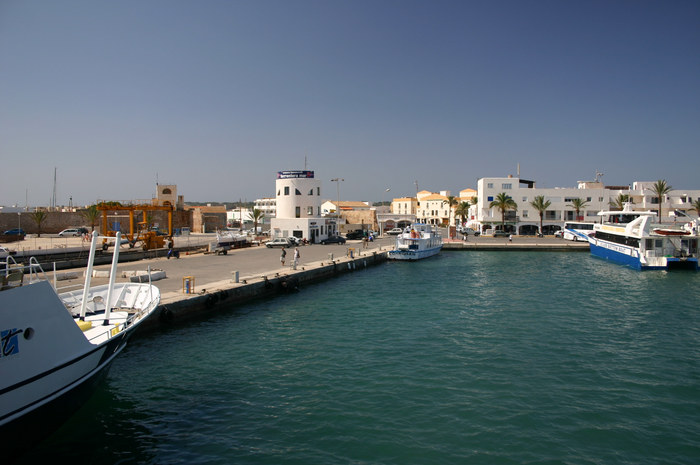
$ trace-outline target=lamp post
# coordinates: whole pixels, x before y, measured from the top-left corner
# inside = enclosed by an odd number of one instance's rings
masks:
[[[380,228],[380,236],[383,236],[384,232],[384,230],[382,222],[380,220],[379,224]],[[391,189],[386,187],[385,192],[386,193],[390,192]],[[389,208],[389,212],[391,215],[391,210],[390,206],[391,204],[390,202]],[[384,201],[384,197],[382,200],[382,204]]]
[[[340,235],[339,230],[340,207],[339,203],[340,201],[339,189],[339,185],[340,181],[344,181],[344,179],[342,178],[334,178],[330,180],[332,181],[330,182],[336,182],[337,184],[337,194],[336,215],[337,219],[336,220],[336,235]]]

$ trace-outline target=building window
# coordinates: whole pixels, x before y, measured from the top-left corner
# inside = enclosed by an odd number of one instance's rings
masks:
[[[301,192],[299,191],[300,190],[295,188],[295,195],[301,195]]]
[[[289,193],[289,186],[285,186],[284,189],[284,195],[289,195],[290,191]]]
[[[487,201],[491,202],[492,200],[493,202],[494,197],[492,196],[488,196],[487,199]]]
[[[522,213],[523,218],[528,218],[528,210],[523,210]]]
[[[492,189],[494,185],[492,184],[494,183],[487,183],[487,188]]]
[[[307,206],[307,215],[312,216],[313,214],[313,206],[309,206],[308,208]]]
[[[171,189],[167,188],[164,188],[162,192],[163,195],[171,195],[172,193]]]
[[[317,196],[320,196],[320,187],[317,187]]]
[[[310,189],[308,196],[309,194],[309,196],[313,196],[314,195],[313,193],[313,189],[314,188]]]
[[[523,196],[522,198],[522,202],[527,202],[527,198],[528,200],[527,196]]]
[[[301,214],[300,213],[300,207],[298,206],[296,207],[295,208],[295,216],[296,218],[300,218]]]
[[[599,202],[603,202],[604,198],[603,197],[599,197],[598,200]]]
[[[587,202],[593,201],[592,200],[592,198],[591,197],[587,197]]]
[[[502,185],[502,189],[512,189],[512,184],[510,183],[503,183]]]

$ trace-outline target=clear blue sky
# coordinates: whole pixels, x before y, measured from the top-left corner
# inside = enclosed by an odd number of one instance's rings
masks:
[[[58,204],[87,204],[99,199],[122,200],[150,198],[157,182],[178,185],[178,191],[191,201],[226,201],[273,196],[276,171],[309,168],[323,181],[324,198],[336,198],[335,176],[345,178],[340,187],[342,200],[379,200],[415,194],[415,181],[420,189],[457,191],[475,186],[478,177],[515,175],[519,163],[521,177],[537,181],[539,187],[569,187],[602,171],[606,185],[665,179],[675,188],[700,189],[700,1],[486,0],[482,1],[300,0],[201,1],[155,0],[0,0],[0,205],[50,204],[56,167]]]

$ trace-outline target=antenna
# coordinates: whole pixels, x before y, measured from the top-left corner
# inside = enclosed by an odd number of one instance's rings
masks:
[[[414,181],[416,188],[416,193],[418,193],[418,189],[419,189],[418,185],[418,181],[416,180]]]
[[[601,177],[605,174],[601,172],[600,173],[597,169],[596,172],[595,182],[599,182]]]
[[[520,175],[520,165],[518,162],[517,167],[517,176],[519,179]]]

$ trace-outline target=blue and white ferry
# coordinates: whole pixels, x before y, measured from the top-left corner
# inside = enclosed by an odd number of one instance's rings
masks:
[[[413,261],[429,257],[439,253],[443,245],[442,237],[433,226],[421,223],[414,223],[397,236],[395,246],[393,250],[389,251],[388,258],[394,260],[406,260]]]
[[[656,212],[648,211],[633,211],[627,206],[621,211],[603,211],[598,213],[602,221],[594,225],[594,233],[589,239],[591,253],[595,256],[623,264],[638,270],[658,270],[681,269],[698,270],[698,219],[680,224],[655,224]]]

